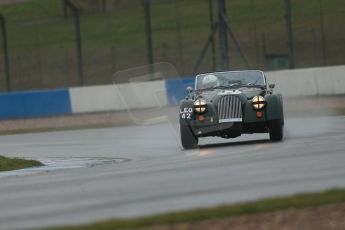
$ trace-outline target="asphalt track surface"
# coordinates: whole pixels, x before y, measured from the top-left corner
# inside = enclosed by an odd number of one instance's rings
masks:
[[[36,228],[49,226],[85,223],[114,218],[141,216],[171,211],[213,206],[274,196],[279,196],[309,191],[316,191],[336,187],[345,187],[345,116],[289,119],[286,122],[286,139],[280,143],[270,143],[267,134],[246,135],[239,138],[228,140],[216,138],[208,138],[201,141],[199,149],[187,151],[181,149],[175,124],[165,124],[112,128],[0,136],[0,154],[12,157],[23,157],[55,162],[77,162],[75,167],[62,163],[60,167],[22,173],[16,172],[12,174],[0,173],[0,229]],[[99,163],[92,163],[79,167],[90,159],[100,160]]]

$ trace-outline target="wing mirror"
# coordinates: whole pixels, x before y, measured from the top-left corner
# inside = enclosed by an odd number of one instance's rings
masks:
[[[275,87],[275,84],[269,84],[269,88],[272,89]]]
[[[190,86],[189,85],[186,89],[187,94],[188,94],[186,98],[187,99],[193,99],[192,92],[193,92],[193,88]]]
[[[193,92],[193,88],[190,86],[189,85],[186,89],[186,91],[189,95],[190,94]]]

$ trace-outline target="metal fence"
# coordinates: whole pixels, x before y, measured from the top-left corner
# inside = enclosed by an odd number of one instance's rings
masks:
[[[217,0],[154,0],[148,1],[138,0],[133,1],[117,0],[85,1],[70,0],[80,14],[80,44],[76,27],[76,17],[72,7],[66,7],[66,1],[62,0],[23,2],[15,6],[0,6],[0,12],[6,20],[10,85],[11,91],[68,87],[82,85],[110,84],[115,71],[148,64],[148,44],[145,18],[144,3],[149,1],[152,36],[152,62],[168,62],[176,66],[181,76],[189,76],[194,74],[196,64],[212,30],[212,22],[216,23],[219,18]],[[230,69],[248,69],[244,56],[248,59],[252,68],[265,69],[263,70],[289,68],[289,52],[285,0],[226,0],[226,15],[234,37],[228,33],[228,63]],[[345,2],[341,0],[324,1],[291,0],[291,15],[295,68],[345,64],[345,34],[342,23],[345,18]],[[207,49],[197,71],[204,72],[222,69],[219,36],[217,32]],[[0,65],[0,91],[7,91],[6,71],[4,46],[1,46]]]

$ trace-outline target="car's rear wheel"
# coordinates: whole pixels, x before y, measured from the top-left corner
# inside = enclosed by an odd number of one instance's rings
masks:
[[[181,125],[180,126],[181,138],[181,142],[184,149],[192,149],[197,147],[198,141],[198,137],[195,136],[189,126]]]
[[[269,132],[270,140],[275,142],[280,141],[283,139],[283,124],[282,120],[278,119],[280,120],[273,120],[269,122]]]

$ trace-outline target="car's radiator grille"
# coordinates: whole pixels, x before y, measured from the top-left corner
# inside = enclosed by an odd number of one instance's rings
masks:
[[[242,120],[242,108],[240,99],[236,96],[229,95],[225,96],[224,96],[219,100],[218,105],[218,109],[219,123],[230,122],[241,122]]]

